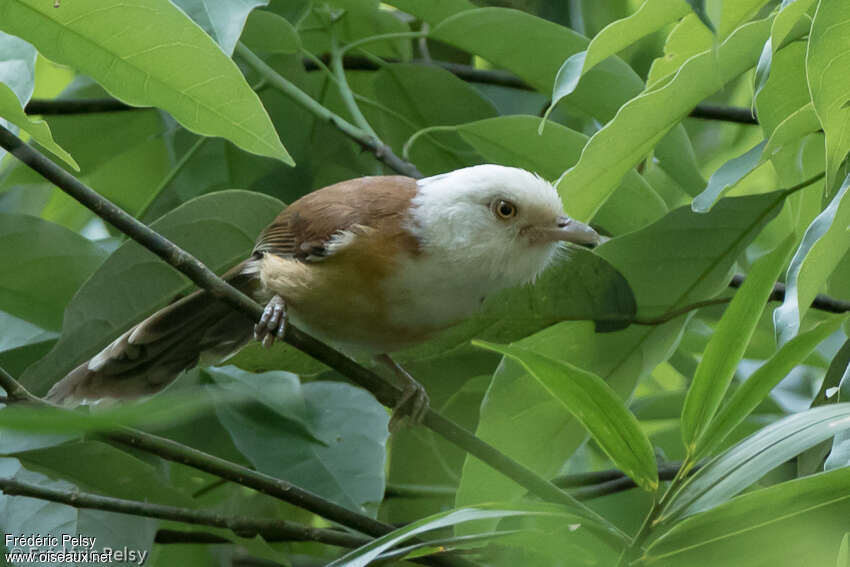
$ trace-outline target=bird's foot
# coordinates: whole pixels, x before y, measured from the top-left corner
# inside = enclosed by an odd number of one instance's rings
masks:
[[[392,370],[394,374],[403,383],[403,391],[393,410],[389,425],[390,432],[396,432],[405,418],[409,418],[411,424],[416,425],[421,423],[430,407],[430,400],[424,387],[417,381],[403,368],[399,365],[387,354],[376,355],[375,359]]]
[[[409,418],[411,425],[419,425],[430,407],[430,400],[424,387],[418,382],[411,378],[405,386],[401,396],[393,409],[388,428],[391,433],[397,431],[402,424],[405,418]]]
[[[270,348],[274,343],[276,339],[283,339],[285,335],[287,316],[286,305],[284,299],[275,294],[267,304],[264,310],[260,320],[254,327],[254,338],[262,343],[265,348]]]

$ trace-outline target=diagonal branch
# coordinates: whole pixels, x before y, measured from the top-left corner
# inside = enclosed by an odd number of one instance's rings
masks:
[[[199,510],[105,496],[76,490],[63,490],[20,481],[12,478],[1,478],[0,483],[0,491],[7,495],[29,497],[63,504],[80,509],[94,509],[132,515],[228,529],[241,537],[252,538],[258,535],[267,540],[288,541],[311,541],[343,547],[357,547],[370,542],[371,538],[364,536],[326,528],[316,528],[289,521],[239,516],[230,516],[205,510]]]
[[[201,288],[205,289],[256,321],[260,319],[263,309],[259,304],[225,282],[194,257],[134,218],[65,171],[39,152],[29,146],[5,128],[0,127],[0,145],[23,162],[118,229],[156,254],[169,264],[183,273]],[[610,524],[562,490],[530,469],[510,458],[454,422],[429,409],[423,419],[423,424],[467,452],[483,461],[533,494],[545,500],[583,509],[585,513],[598,517],[606,526]],[[402,396],[402,390],[334,349],[290,325],[283,340],[289,344],[338,371],[369,391],[385,406],[394,407]]]

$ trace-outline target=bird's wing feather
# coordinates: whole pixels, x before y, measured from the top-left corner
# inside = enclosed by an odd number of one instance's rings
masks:
[[[253,254],[273,254],[306,262],[319,261],[344,249],[354,239],[344,238],[348,232],[355,235],[371,228],[396,226],[396,230],[400,230],[413,197],[417,192],[416,179],[400,176],[358,178],[335,184],[305,196],[288,207],[265,229],[258,239]]]

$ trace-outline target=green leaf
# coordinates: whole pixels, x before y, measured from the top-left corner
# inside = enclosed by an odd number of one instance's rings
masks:
[[[257,470],[291,482],[348,508],[373,515],[384,494],[387,429],[389,416],[384,408],[366,391],[344,383],[316,381],[299,387],[294,376],[279,372],[269,372],[260,376],[260,380],[277,377],[287,381],[297,403],[303,398],[304,409],[301,416],[288,411],[286,415],[263,402],[240,408],[229,404],[216,405],[217,414],[236,446]],[[223,367],[210,372],[215,380],[224,382],[224,376],[241,372],[232,367]],[[248,381],[244,374],[239,381]],[[276,440],[270,445],[268,439]]]
[[[692,202],[692,209],[697,212],[707,212],[721,196],[728,190],[733,187],[762,163],[763,148],[767,142],[763,141],[754,146],[742,155],[731,159],[721,166],[711,177],[705,190],[694,198]]]
[[[0,309],[48,330],[57,330],[61,327],[63,310],[73,295],[82,284],[103,262],[107,255],[103,249],[93,242],[58,225],[31,216],[0,213],[0,263],[7,268],[0,274]]]
[[[294,27],[284,18],[272,12],[261,10],[255,10],[248,16],[241,39],[249,49],[260,53],[279,54],[293,54],[298,52],[301,46],[300,39]]]
[[[689,455],[700,451],[696,441],[711,422],[726,392],[773,290],[774,285],[784,266],[795,241],[790,235],[774,251],[758,260],[753,266],[744,283],[735,295],[715,329],[698,366],[687,394],[682,414],[682,438]]]
[[[840,165],[850,150],[850,108],[846,105],[850,91],[850,76],[834,71],[850,64],[850,41],[844,32],[845,26],[850,25],[850,4],[841,0],[820,0],[812,25],[809,37],[806,61],[808,84],[815,110],[819,118],[826,137],[826,184],[827,192],[831,192],[837,183],[836,177]]]
[[[498,345],[481,341],[473,341],[474,345],[498,352],[519,362],[544,388],[553,399],[578,419],[617,467],[633,478],[640,487],[652,493],[658,488],[658,476],[655,456],[649,440],[640,428],[639,422],[628,410],[614,391],[598,376],[566,363],[546,357],[529,350],[513,346]]]
[[[541,134],[537,133],[538,116],[514,115],[498,117],[464,124],[457,127],[461,137],[489,162],[523,168],[537,173],[547,179],[555,179],[562,173],[564,168],[578,161],[588,136],[554,122]],[[614,234],[620,234],[639,229],[667,213],[667,208],[663,201],[641,175],[632,169],[626,174],[620,187],[615,190],[616,196],[600,212],[595,221]]]
[[[541,131],[550,112],[560,100],[574,92],[582,76],[600,62],[617,53],[642,38],[660,29],[668,23],[675,21],[691,11],[682,0],[646,0],[634,13],[627,17],[611,23],[598,33],[591,41],[586,50],[571,55],[560,68],[556,76],[551,98],[552,102],[540,125]]]
[[[813,351],[815,347],[836,331],[848,317],[833,317],[822,322],[810,330],[797,336],[785,344],[755,371],[749,377],[734,393],[718,413],[714,420],[706,427],[696,443],[698,448],[693,457],[696,460],[714,449],[766,398],[770,391]]]
[[[123,426],[142,426],[152,429],[163,428],[181,424],[211,411],[210,401],[195,394],[171,393],[138,402],[126,402],[118,406],[90,412],[88,406],[75,410],[52,407],[41,407],[19,404],[5,406],[0,411],[0,428],[16,431],[39,434],[62,433],[83,433],[115,430]],[[234,392],[230,395],[222,398],[221,404],[232,404],[245,401],[245,393]],[[8,455],[8,448],[0,448],[0,452]]]
[[[797,141],[807,135],[820,130],[820,123],[818,119],[812,103],[808,103],[790,114],[781,122],[775,128],[764,146],[763,154],[764,158],[771,158],[783,147]]]
[[[843,536],[836,564],[836,567],[850,567],[850,531]]]
[[[432,126],[460,124],[469,121],[490,118],[497,115],[497,109],[471,85],[439,67],[404,63],[384,66],[376,75],[374,81],[375,94],[379,102],[396,114],[382,113],[379,119],[372,122],[385,141],[401,152],[404,145],[415,132]],[[439,173],[477,163],[475,155],[455,133],[440,132],[419,137],[410,149],[411,158],[426,175]],[[399,114],[408,120],[399,119]]]
[[[566,522],[590,529],[598,528],[585,515],[577,513],[565,507],[548,504],[530,504],[516,505],[494,504],[444,511],[411,523],[379,538],[357,549],[330,563],[327,567],[364,567],[379,557],[382,553],[411,538],[424,533],[472,521],[493,520],[516,517],[531,517],[535,516],[561,518]]]
[[[31,119],[25,114],[23,108],[32,96],[35,77],[35,65],[37,53],[33,46],[19,38],[0,32],[0,126],[6,126],[11,123],[28,133],[43,146],[76,170],[80,170],[73,158],[53,140],[49,127],[44,121]],[[7,153],[0,147],[0,160]]]
[[[38,393],[43,393],[53,383],[81,362],[95,354],[119,334],[178,295],[189,290],[191,285],[187,278],[135,242],[123,243],[81,287],[68,305],[59,342],[44,358],[27,370],[21,380]],[[248,256],[258,233],[283,209],[283,203],[262,194],[234,190],[205,195],[182,205],[152,224],[152,228],[193,254],[215,271],[221,272]]]
[[[71,155],[54,141],[47,123],[41,120],[31,119],[25,114],[21,102],[7,85],[0,82],[0,126],[5,120],[27,132],[39,143],[77,171],[79,171],[79,167]]]
[[[477,7],[468,0],[441,0],[437,3],[432,0],[393,0],[392,5],[403,11],[415,16],[419,18],[433,26],[447,18],[462,11],[476,8]]]
[[[213,0],[172,0],[179,8],[213,38],[220,47],[228,56],[232,56],[235,45],[241,34],[247,18],[254,8],[267,5],[269,0],[231,0],[224,2]]]
[[[672,496],[658,518],[657,523],[669,524],[682,518],[713,508],[744,490],[774,468],[810,447],[850,427],[850,402],[815,408],[786,417],[765,427],[708,463],[691,476]]]
[[[709,49],[689,59],[672,79],[664,85],[645,92],[626,103],[609,123],[595,134],[588,143],[578,163],[565,173],[558,185],[568,213],[573,217],[585,221],[591,218],[610,196],[628,170],[635,166],[663,137],[668,131],[689,113],[694,106],[753,65],[768,30],[769,20],[763,20],[742,26],[714,50]]]
[[[774,17],[770,36],[765,44],[757,66],[755,78],[755,95],[757,96],[764,87],[770,75],[773,55],[781,46],[792,29],[812,5],[815,0],[783,0],[778,11]]]
[[[842,257],[850,248],[850,240],[847,236],[847,228],[850,224],[850,197],[847,196],[850,189],[850,174],[829,204],[808,227],[799,246],[792,259],[786,275],[786,294],[782,305],[774,311],[774,320],[779,338],[781,342],[787,341],[798,333],[803,318],[817,294],[840,261]]]
[[[650,543],[639,563],[656,567],[717,564],[719,560],[726,567],[831,565],[847,527],[845,522],[850,504],[850,469],[840,470],[786,482],[740,496],[714,509],[686,519]]]
[[[706,10],[705,0],[686,0],[695,14],[697,15],[700,20],[711,32],[716,33],[716,30],[714,25]]]
[[[279,139],[264,108],[236,66],[207,35],[172,4],[158,0],[74,0],[58,8],[38,0],[13,0],[4,3],[0,18],[0,28],[33,43],[47,58],[70,65],[101,83],[112,95],[129,104],[139,106],[157,106],[167,111],[187,129],[203,135],[224,137],[246,151],[275,158],[292,165],[292,161]]]
[[[481,56],[496,66],[512,71],[541,92],[551,93],[557,72],[565,58],[586,49],[589,41],[570,29],[520,11],[501,8],[482,8],[462,12],[445,19],[433,28],[429,36]],[[640,91],[642,83],[638,75],[621,60],[612,59],[602,62],[587,74],[569,100],[569,106],[577,108],[601,121],[607,121],[615,114],[623,102]],[[512,42],[502,41],[503,37],[512,37]]]

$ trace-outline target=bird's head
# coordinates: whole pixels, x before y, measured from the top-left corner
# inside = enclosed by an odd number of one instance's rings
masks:
[[[588,226],[565,216],[559,195],[552,185],[538,176],[521,169],[488,164],[466,168],[420,180],[417,193],[412,202],[410,230],[417,236],[425,252],[444,256],[446,265],[471,272],[479,271],[500,287],[512,286],[534,279],[553,259],[561,243],[568,242],[584,245],[596,245],[600,236]]]

